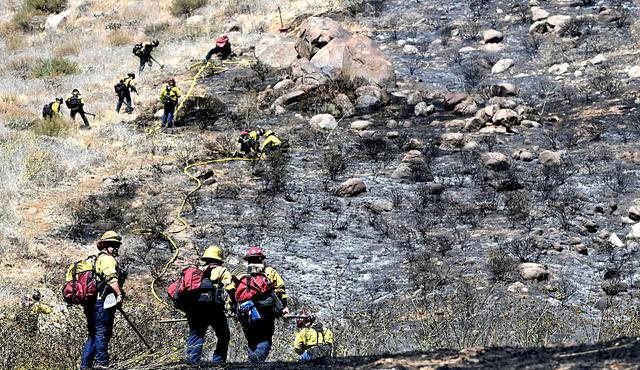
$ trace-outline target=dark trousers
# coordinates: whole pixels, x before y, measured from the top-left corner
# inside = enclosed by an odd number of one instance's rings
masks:
[[[132,100],[131,95],[129,91],[128,90],[125,94],[121,95],[118,97],[118,101],[116,107],[116,112],[119,113],[122,105],[125,101],[127,106],[126,111],[128,113],[132,112]]]
[[[174,114],[176,106],[175,104],[164,104],[164,112],[162,118],[162,127],[165,127],[165,125],[170,128],[172,127],[173,123]]]
[[[151,59],[150,57],[146,57],[142,56],[144,57],[139,57],[140,61],[139,70],[139,72],[143,72],[144,68],[147,63],[150,67],[152,64]]]
[[[247,353],[251,363],[265,362],[271,349],[272,343],[272,339],[275,329],[275,317],[271,316],[264,316],[259,320],[252,323],[242,323],[243,330],[248,346]]]
[[[95,361],[96,365],[109,366],[108,344],[112,336],[115,313],[115,308],[108,309],[104,309],[102,300],[98,300],[93,304],[84,305],[84,312],[87,320],[88,336],[83,348],[81,365],[81,369],[87,369],[92,367]]]
[[[200,309],[190,310],[186,312],[190,331],[187,340],[187,346],[186,353],[188,363],[195,364],[200,360],[205,342],[205,337],[208,327],[212,327],[217,338],[216,348],[212,357],[211,361],[215,363],[226,362],[230,338],[230,333],[229,328],[225,314],[222,309]]]
[[[77,109],[73,109],[70,111],[70,115],[73,120],[75,120],[76,113],[77,114],[79,114],[83,121],[85,126],[88,127],[90,126],[88,120],[82,107],[81,107]]]

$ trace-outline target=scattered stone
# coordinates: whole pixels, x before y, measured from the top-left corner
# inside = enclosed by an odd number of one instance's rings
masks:
[[[302,90],[295,90],[281,96],[277,99],[276,100],[273,105],[275,106],[280,105],[285,105],[294,103],[300,100],[305,94],[306,93]]]
[[[594,220],[588,219],[584,219],[586,220],[583,220],[582,224],[588,232],[589,233],[594,233],[599,229],[599,225]]]
[[[371,108],[379,106],[385,105],[389,102],[389,98],[386,92],[379,87],[375,85],[365,85],[367,86],[362,86],[356,89],[355,93],[357,97],[356,104],[356,108]]]
[[[503,39],[503,34],[500,32],[496,30],[491,29],[483,32],[483,41],[486,43],[498,43],[502,41]]]
[[[456,105],[468,97],[469,95],[465,93],[457,92],[459,93],[449,93],[445,95],[444,100],[444,106],[445,110],[450,111],[454,109]]]
[[[319,114],[312,117],[309,122],[312,128],[318,130],[329,130],[333,129],[336,125],[336,119],[332,115],[328,114]]]
[[[559,166],[561,163],[561,157],[559,153],[551,151],[552,150],[545,150],[540,153],[538,158],[539,158],[540,163],[548,167]]]
[[[196,25],[204,21],[204,17],[201,15],[194,15],[192,16],[187,18],[185,21],[187,25],[192,25],[190,26]]]
[[[539,122],[534,121],[530,120],[522,120],[521,122],[521,126],[528,128],[537,128],[541,126]]]
[[[626,239],[631,240],[636,239],[640,239],[640,223],[635,223],[631,228],[630,232],[626,235]]]
[[[361,178],[352,178],[347,180],[341,184],[336,188],[335,193],[337,196],[352,197],[366,191],[366,186],[364,182]]]
[[[640,221],[640,206],[634,204],[629,208],[628,213],[628,218],[632,220],[637,222]],[[633,203],[640,203],[640,199],[636,199]]]
[[[480,129],[485,125],[486,121],[487,120],[477,117],[473,117],[471,118],[470,118],[465,121],[464,130],[467,131],[475,131]]]
[[[286,111],[286,109],[280,105],[276,105],[275,108],[275,114],[278,115],[284,114]]]
[[[257,43],[255,47],[254,52],[256,59],[268,67],[276,69],[286,68],[290,66],[298,59],[298,54],[295,48],[295,42],[294,40],[270,34],[264,34],[262,38]]]
[[[519,270],[521,277],[525,280],[534,280],[541,281],[549,279],[550,274],[544,265],[536,263],[523,263],[519,265]]]
[[[377,131],[375,130],[362,130],[358,132],[358,136],[361,138],[372,138],[376,136],[377,135]]]
[[[406,141],[402,147],[403,151],[410,151],[415,150],[422,151],[425,147],[425,145],[423,141],[419,139],[415,138],[411,138]]]
[[[563,63],[561,64],[557,64],[550,67],[549,67],[547,72],[550,74],[559,75],[565,74],[568,70],[569,68],[569,64],[567,63]]]
[[[510,165],[507,156],[502,153],[498,152],[491,152],[482,154],[482,161],[485,166],[495,171],[504,171],[509,169]]]
[[[556,32],[558,32],[563,29],[564,26],[571,20],[571,16],[561,15],[556,15],[549,17],[546,21],[548,26],[549,26]]]
[[[400,164],[394,171],[391,175],[391,178],[396,179],[409,179],[413,178],[413,171],[408,163],[400,163]]]
[[[372,122],[364,120],[359,120],[355,121],[350,124],[350,128],[356,130],[364,130],[368,128],[372,125]]]
[[[390,119],[391,120],[387,121],[386,127],[389,129],[393,129],[397,127],[398,127],[398,122],[396,120]]]
[[[291,88],[295,85],[294,81],[290,79],[285,79],[280,81],[273,86],[273,91],[277,93],[280,92],[285,91]]]
[[[532,34],[536,33],[543,34],[548,32],[547,24],[547,20],[540,20],[542,21],[537,21],[532,24],[529,28],[529,33]]]
[[[342,75],[352,83],[361,84],[363,82],[380,86],[389,86],[395,84],[395,72],[392,64],[390,60],[371,39],[363,35],[355,35],[348,40],[345,46],[343,58]]]
[[[613,9],[605,7],[602,7],[600,12],[598,13],[597,18],[598,21],[606,23],[614,22],[620,19],[620,13],[619,13]]]
[[[512,64],[514,64],[512,59],[501,59],[492,67],[491,72],[493,74],[498,74],[502,73],[506,71],[514,65]]]
[[[348,117],[352,117],[355,113],[355,108],[346,94],[340,93],[342,94],[337,95],[335,99],[335,104],[339,107],[341,112],[343,116]]]
[[[597,56],[593,57],[590,61],[590,62],[592,65],[596,65],[601,64],[606,61],[605,55],[599,54]]]
[[[403,48],[403,54],[408,55],[414,55],[419,53],[419,50],[413,45],[405,45]]]
[[[407,163],[411,165],[424,165],[426,162],[426,158],[424,154],[420,151],[418,150],[409,150],[404,156],[401,162],[403,163]]]
[[[388,212],[392,210],[393,210],[393,204],[391,201],[387,200],[379,199],[380,200],[375,200],[369,204],[369,209],[376,213]]]
[[[624,247],[624,242],[618,237],[616,233],[611,233],[608,240],[609,243],[614,246],[620,248]]]
[[[398,131],[390,131],[386,133],[386,137],[390,139],[397,138],[401,135],[400,134]]]
[[[532,6],[531,9],[532,15],[532,19],[534,22],[539,21],[545,19],[549,17],[549,13],[545,10],[537,6]]]
[[[423,101],[423,97],[421,92],[419,91],[415,91],[408,93],[406,97],[407,101],[407,104],[414,106],[418,104]]]
[[[526,162],[532,162],[535,157],[533,153],[527,150],[520,150],[518,151],[517,151],[512,154],[512,158],[516,160],[520,160]]]
[[[510,109],[500,109],[492,116],[492,122],[497,125],[501,125],[507,127],[517,124],[519,118],[518,114],[514,111]]]
[[[580,237],[573,237],[569,240],[569,244],[572,245],[577,245],[582,243],[582,241]]]
[[[445,150],[455,150],[463,148],[466,143],[465,136],[461,133],[444,133],[441,137],[440,149]]]
[[[523,294],[527,294],[529,290],[528,289],[524,283],[520,282],[514,282],[507,287],[507,291],[511,293]]]
[[[457,104],[453,110],[453,113],[459,115],[473,115],[478,111],[478,107],[473,97],[469,96]]]
[[[461,54],[469,53],[477,51],[477,49],[473,47],[469,46],[467,46],[459,49],[458,52]]]
[[[420,102],[415,106],[414,111],[415,116],[419,117],[424,116],[428,116],[436,112],[436,107],[433,105],[428,105],[424,102]]]
[[[345,38],[352,35],[337,22],[329,18],[321,17],[309,17],[301,24],[297,36],[297,40],[295,43],[295,49],[300,57],[310,59],[321,49],[334,39],[339,38]]]
[[[586,245],[582,244],[578,244],[574,246],[575,251],[579,254],[584,255],[588,255],[588,249]]]
[[[640,65],[637,65],[630,68],[627,73],[629,78],[634,79],[640,78]]]

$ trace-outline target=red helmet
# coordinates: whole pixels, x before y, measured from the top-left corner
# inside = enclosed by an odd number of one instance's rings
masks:
[[[175,85],[176,82],[174,77],[170,77],[165,80],[166,82],[167,83]]]
[[[296,325],[299,329],[303,327],[308,326],[313,323],[316,319],[314,315],[306,312],[302,312],[301,315],[307,317],[301,317],[296,319]]]
[[[262,249],[258,246],[256,245],[250,247],[244,257],[245,261],[246,260],[253,258],[265,258],[265,254],[264,256]]]
[[[219,47],[224,47],[227,43],[229,40],[228,36],[226,35],[221,35],[216,38],[216,45]]]

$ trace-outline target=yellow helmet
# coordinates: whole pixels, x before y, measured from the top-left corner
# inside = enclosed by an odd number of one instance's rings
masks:
[[[116,232],[112,230],[109,230],[102,235],[98,241],[98,246],[99,248],[104,247],[105,244],[109,244],[111,243],[118,244],[118,245],[122,244],[122,237]]]
[[[221,261],[223,261],[223,256],[222,249],[217,246],[213,245],[209,247],[205,250],[205,251],[201,258],[202,259],[211,259]]]

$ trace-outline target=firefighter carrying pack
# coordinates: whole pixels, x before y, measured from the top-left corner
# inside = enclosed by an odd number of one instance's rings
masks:
[[[66,107],[72,110],[76,110],[81,108],[82,106],[82,104],[79,97],[77,95],[73,95],[65,101]]]
[[[42,117],[45,118],[52,118],[53,114],[53,112],[52,108],[53,102],[52,102],[45,104],[42,109]]]
[[[96,266],[97,256],[92,255],[85,259],[70,264],[67,270],[66,281],[62,291],[63,297],[66,303],[71,304],[79,304],[84,305],[95,301],[98,295],[99,288],[96,278]]]
[[[134,55],[140,57],[144,56],[144,49],[142,44],[140,43],[135,45],[132,51]]]
[[[199,305],[209,305],[217,307],[224,307],[225,302],[224,295],[224,289],[216,284],[210,279],[211,269],[207,268],[204,271],[195,266],[188,266],[181,271],[180,275],[167,289],[168,295],[176,308],[183,310]]]
[[[245,274],[234,277],[236,285],[236,299],[240,306],[239,319],[251,322],[255,321],[263,315],[274,315],[278,316],[281,314],[283,307],[282,303],[275,294],[274,285],[268,278],[264,267],[259,267],[249,265]]]
[[[114,85],[114,90],[117,96],[122,96],[126,95],[128,88],[123,82],[118,82],[118,83]]]

